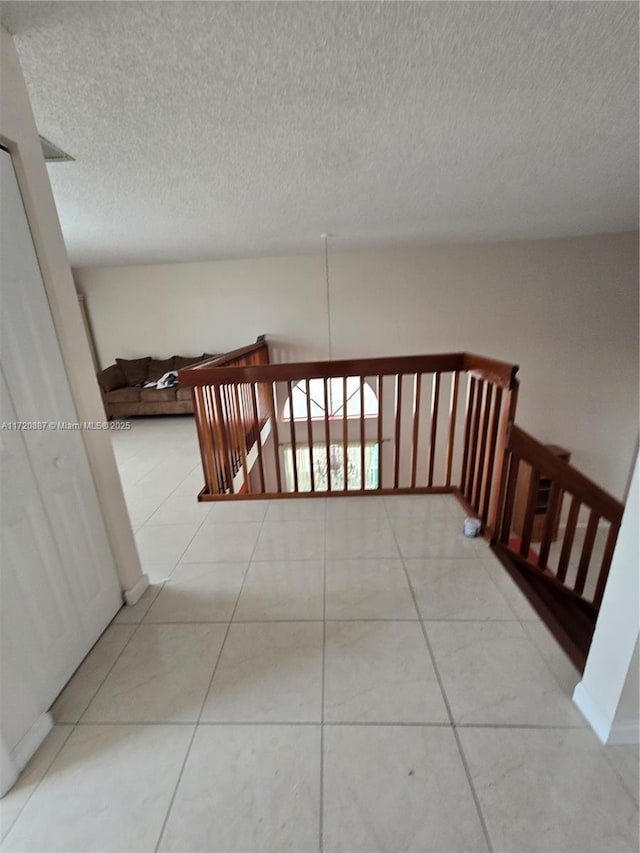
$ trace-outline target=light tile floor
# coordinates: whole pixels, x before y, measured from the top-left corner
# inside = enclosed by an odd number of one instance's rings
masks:
[[[319,851],[542,851],[546,853],[636,851],[638,847],[638,748],[602,748],[569,699],[579,675],[484,543],[462,537],[463,510],[448,496],[197,504],[201,475],[191,418],[134,420],[132,431],[115,434],[116,450],[142,560],[153,584],[138,604],[121,610],[53,706],[56,726],[0,807],[4,851],[201,851]]]

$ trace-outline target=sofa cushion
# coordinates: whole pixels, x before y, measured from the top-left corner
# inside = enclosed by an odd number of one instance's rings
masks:
[[[176,400],[176,388],[157,389],[153,388],[149,388],[147,389],[143,389],[139,392],[140,402],[170,402]]]
[[[147,381],[156,381],[162,377],[166,372],[174,370],[174,357],[164,359],[159,359],[151,358],[147,373]]]
[[[198,362],[201,360],[201,356],[195,356],[191,357],[179,356],[177,355],[173,357],[174,361],[174,367],[173,369],[177,370],[188,366]]]
[[[97,379],[102,391],[106,393],[119,388],[123,387],[127,385],[127,380],[125,375],[119,365],[114,364],[101,371],[97,375]]]
[[[127,384],[134,387],[141,385],[146,381],[149,365],[151,361],[151,357],[147,357],[135,359],[123,359],[117,358],[116,363],[122,370],[127,380]]]
[[[177,390],[176,399],[179,401],[191,401],[192,397],[192,391],[191,387],[178,387]]]
[[[105,399],[109,402],[138,402],[140,398],[140,392],[139,388],[125,387],[120,389],[112,390],[105,395]]]

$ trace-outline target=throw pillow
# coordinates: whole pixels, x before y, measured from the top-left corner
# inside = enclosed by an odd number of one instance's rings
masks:
[[[122,370],[117,364],[113,364],[97,374],[97,380],[103,392],[107,393],[113,390],[127,386],[127,380]]]
[[[174,357],[164,359],[157,359],[151,358],[147,374],[147,381],[157,381],[167,372],[174,370]]]
[[[174,369],[178,370],[179,369],[189,366],[200,361],[200,356],[194,356],[193,357],[177,356],[177,355],[173,357],[174,359]]]
[[[151,359],[148,355],[147,357],[135,359],[116,359],[116,363],[122,370],[126,378],[128,385],[134,387],[143,385],[147,378],[147,373]]]

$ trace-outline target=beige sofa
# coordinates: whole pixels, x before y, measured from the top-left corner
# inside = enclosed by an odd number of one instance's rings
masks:
[[[143,387],[146,382],[158,380],[164,374],[220,355],[204,353],[200,356],[175,356],[165,359],[157,359],[149,356],[136,359],[116,359],[116,363],[104,369],[96,375],[101,391],[107,418],[153,415],[193,414],[193,409],[191,389],[178,387],[160,389]]]

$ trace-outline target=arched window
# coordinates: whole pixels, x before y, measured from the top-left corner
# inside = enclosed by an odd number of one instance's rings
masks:
[[[306,380],[301,380],[293,387],[291,397],[286,401],[283,412],[283,420],[289,421],[293,410],[293,420],[307,420],[307,387]],[[343,378],[332,378],[327,381],[327,413],[329,418],[343,419],[345,412],[345,400]],[[312,419],[325,419],[325,410],[324,380],[320,379],[310,379],[309,386],[310,410]],[[360,377],[347,377],[346,390],[346,418],[360,418],[361,411]],[[365,381],[363,388],[364,417],[378,417],[378,399],[370,385]]]

